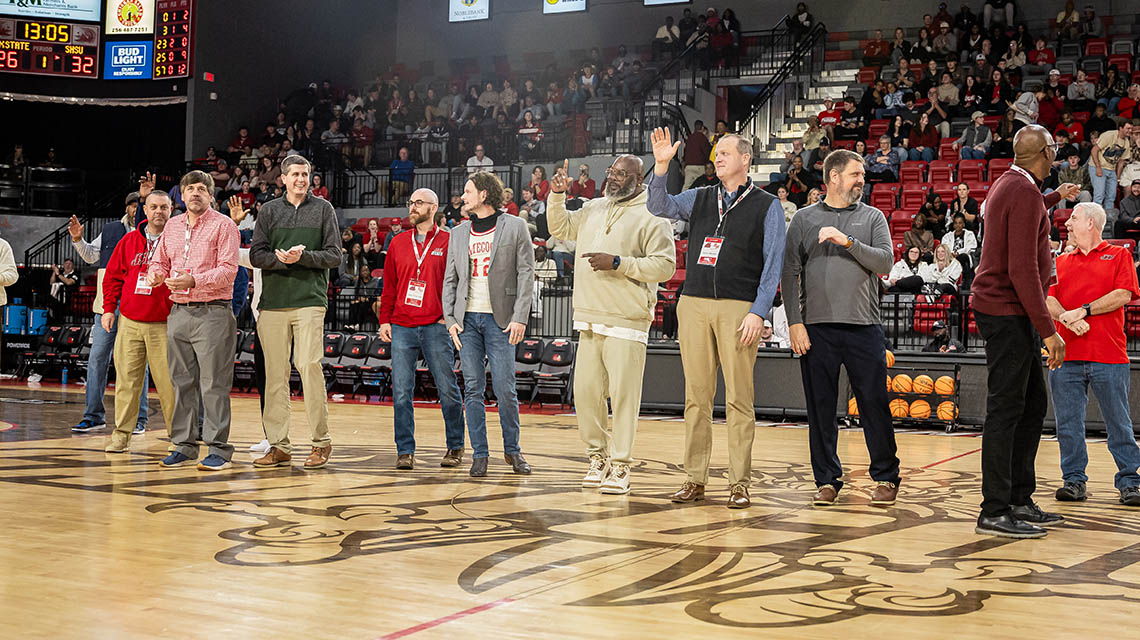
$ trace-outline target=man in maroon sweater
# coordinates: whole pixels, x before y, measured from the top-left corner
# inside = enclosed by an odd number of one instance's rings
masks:
[[[449,334],[443,321],[442,290],[450,234],[434,224],[439,199],[433,191],[425,188],[416,190],[409,198],[410,219],[415,225],[414,230],[394,236],[389,246],[384,268],[383,285],[379,308],[380,338],[392,343],[391,371],[394,414],[394,430],[398,456],[396,469],[407,470],[413,469],[415,448],[413,401],[418,354],[421,350],[437,388],[445,423],[446,453],[439,466],[456,467],[461,463],[464,452],[463,402],[454,372],[455,356]]]
[[[1048,404],[1044,372],[1041,366],[1038,335],[1043,336],[1051,370],[1064,362],[1065,343],[1056,331],[1045,300],[1052,268],[1048,209],[1062,198],[1075,198],[1080,188],[1066,183],[1049,195],[1041,196],[1041,181],[1048,176],[1058,148],[1047,130],[1035,124],[1019,130],[1014,139],[1015,164],[995,182],[985,204],[982,256],[972,288],[974,314],[985,345],[988,374],[987,413],[983,429],[982,462],[982,503],[976,533],[1015,538],[1040,538],[1047,533],[1041,526],[1063,521],[1061,516],[1044,512],[1031,501],[1035,486],[1034,464]]]

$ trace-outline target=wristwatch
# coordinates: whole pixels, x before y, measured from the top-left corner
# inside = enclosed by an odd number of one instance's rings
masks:
[[[855,238],[851,235],[847,235],[847,243],[844,248],[850,248],[855,242]]]
[[[613,270],[617,270],[620,264],[620,256],[615,255],[613,258]]]
[[[1089,304],[1085,304],[1080,308],[1084,309],[1084,310],[1086,314],[1086,318],[1092,315],[1091,310],[1091,303]]]

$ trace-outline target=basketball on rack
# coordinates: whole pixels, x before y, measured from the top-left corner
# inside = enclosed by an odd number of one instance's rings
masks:
[[[954,419],[958,416],[958,411],[955,403],[948,401],[940,403],[937,409],[937,417],[941,420],[949,421]]]
[[[911,392],[913,387],[912,380],[909,375],[903,374],[899,374],[893,377],[892,390],[897,393],[907,393]]]
[[[920,399],[921,400],[916,400],[909,406],[909,413],[912,418],[922,419],[929,418],[931,413],[931,408],[928,402]]]
[[[934,390],[934,381],[929,375],[919,375],[913,379],[913,390],[915,393],[928,394]]]
[[[950,376],[941,376],[934,382],[934,393],[941,395],[949,395],[953,394],[955,387],[955,380]]]
[[[855,416],[859,415],[856,399],[853,397],[849,399],[847,412],[849,416]]]
[[[895,358],[891,350],[886,350],[885,355],[887,367],[890,368],[894,366],[895,362]]]
[[[903,418],[909,416],[909,406],[906,400],[900,398],[896,398],[890,402],[890,407],[891,415],[896,418]]]

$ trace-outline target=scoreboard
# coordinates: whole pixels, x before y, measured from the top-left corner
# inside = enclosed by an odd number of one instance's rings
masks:
[[[100,26],[38,19],[18,20],[0,17],[0,71],[16,73],[92,78],[99,78],[99,58]]]
[[[158,0],[156,4],[154,69],[153,78],[158,79],[189,76],[193,13],[190,0]]]

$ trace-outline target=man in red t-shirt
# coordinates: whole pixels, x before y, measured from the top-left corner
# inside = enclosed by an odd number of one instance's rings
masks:
[[[839,124],[841,117],[841,110],[835,107],[833,100],[827,98],[824,102],[825,109],[818,114],[818,118],[820,127],[825,130],[826,134],[829,139],[835,139],[834,134],[834,127]]]
[[[400,233],[393,238],[387,250],[379,312],[380,339],[391,342],[391,374],[394,410],[394,430],[398,456],[396,469],[407,470],[413,469],[415,448],[413,401],[418,355],[421,350],[437,388],[444,419],[447,451],[440,465],[444,467],[456,467],[461,463],[464,452],[464,430],[463,403],[454,371],[455,355],[450,337],[443,321],[442,290],[449,240],[448,232],[434,224],[438,203],[437,195],[431,189],[421,188],[412,193],[409,199],[409,219],[416,225],[412,233]]]
[[[1065,364],[1050,373],[1050,378],[1064,486],[1055,492],[1058,501],[1082,501],[1086,499],[1086,468],[1085,419],[1089,386],[1099,403],[1108,436],[1108,448],[1118,468],[1115,480],[1121,504],[1140,507],[1140,449],[1135,441],[1129,408],[1130,365],[1126,345],[1124,305],[1140,297],[1136,273],[1129,250],[1101,240],[1106,217],[1104,209],[1096,203],[1081,203],[1076,206],[1066,224],[1069,239],[1077,249],[1056,258],[1057,282],[1049,288],[1048,308],[1066,345]]]

